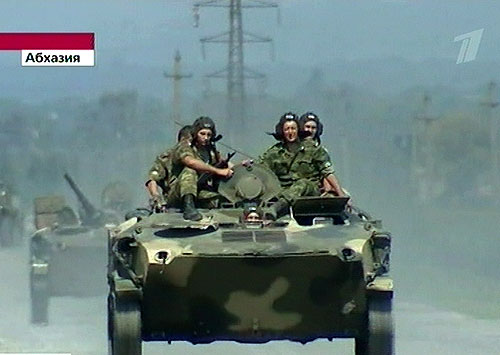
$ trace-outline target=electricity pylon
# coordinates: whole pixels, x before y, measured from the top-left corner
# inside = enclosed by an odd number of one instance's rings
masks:
[[[198,2],[193,5],[194,23],[195,27],[198,27],[199,21],[199,8],[204,7],[212,7],[227,8],[229,16],[229,29],[219,34],[201,38],[202,50],[203,58],[205,58],[205,43],[227,43],[228,47],[228,59],[226,67],[209,74],[205,77],[212,78],[223,78],[227,79],[227,100],[228,117],[231,122],[231,127],[238,127],[244,130],[245,118],[245,79],[256,79],[265,80],[265,75],[254,70],[247,68],[244,64],[244,43],[273,43],[271,38],[250,33],[243,30],[242,15],[242,9],[247,8],[278,8],[277,4],[271,1],[257,0],[207,0]]]

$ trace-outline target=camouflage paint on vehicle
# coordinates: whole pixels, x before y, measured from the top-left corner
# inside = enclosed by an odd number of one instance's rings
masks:
[[[196,344],[222,340],[256,343],[286,339],[305,343],[320,338],[353,337],[360,339],[356,354],[368,354],[363,339],[367,339],[370,302],[376,298],[391,299],[393,290],[392,281],[388,275],[391,235],[383,230],[380,222],[360,211],[349,213],[343,211],[347,198],[311,197],[298,199],[291,214],[276,221],[245,222],[243,218],[247,194],[256,195],[256,189],[238,189],[238,183],[228,181],[219,189],[231,202],[222,205],[220,209],[200,210],[205,218],[198,222],[186,221],[178,210],[172,209],[165,213],[154,213],[149,216],[131,219],[109,230],[109,260],[108,264],[110,337],[112,354],[129,354],[126,349],[133,347],[133,354],[141,354],[140,341],[165,341],[186,340]],[[278,182],[274,176],[270,183],[264,183],[256,201],[266,205],[271,197],[280,191],[273,188]],[[247,182],[250,178],[239,168],[235,168],[235,177]],[[387,322],[387,331],[392,338],[391,322]],[[240,192],[223,191],[228,186]],[[382,315],[391,315],[383,310]]]
[[[64,197],[56,195],[36,197],[34,201],[34,211],[36,232],[30,237],[30,289],[32,305],[32,323],[48,323],[49,298],[56,296],[71,296],[84,297],[102,295],[106,290],[106,278],[101,274],[106,265],[107,253],[107,241],[103,234],[103,228],[106,222],[113,222],[118,221],[116,215],[102,212],[94,207],[87,199],[75,184],[73,180],[68,176],[69,181],[77,196],[82,206],[79,217],[66,203]]]

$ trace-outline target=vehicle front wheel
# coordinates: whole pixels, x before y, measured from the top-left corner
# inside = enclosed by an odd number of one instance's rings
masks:
[[[48,280],[46,275],[31,275],[31,286],[30,284],[31,292],[31,323],[36,324],[46,325],[48,322],[48,317],[49,297],[50,297]]]
[[[365,323],[365,327],[361,329],[360,334],[355,340],[355,355],[390,355],[394,354],[394,334],[392,314],[392,299],[389,297],[383,297],[373,296],[368,299],[368,306]]]
[[[137,300],[126,300],[118,298],[115,293],[110,293],[108,297],[108,329],[109,351],[109,355],[142,355],[141,318],[140,305]]]
[[[0,246],[5,247],[9,247],[13,245],[14,243],[13,230],[12,226],[12,222],[9,217],[0,216]]]

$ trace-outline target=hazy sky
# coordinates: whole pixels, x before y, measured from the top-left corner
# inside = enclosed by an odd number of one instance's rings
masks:
[[[469,0],[410,1],[398,0],[349,0],[283,0],[278,2],[280,6],[281,24],[277,23],[278,14],[276,9],[249,9],[244,11],[244,28],[249,32],[274,38],[276,59],[272,63],[269,44],[250,44],[246,46],[245,61],[251,67],[260,69],[265,67],[267,73],[277,72],[286,66],[307,68],[317,65],[327,68],[332,62],[398,58],[418,62],[429,59],[440,59],[454,67],[461,44],[453,41],[456,36],[484,27],[484,32],[476,62],[496,61],[500,52],[500,2]],[[0,31],[61,31],[65,32],[76,31],[95,32],[97,40],[96,68],[20,68],[20,53],[0,52],[0,68],[10,70],[2,74],[12,89],[16,81],[31,81],[32,89],[54,86],[54,74],[59,82],[72,81],[75,92],[89,90],[95,80],[104,80],[118,64],[122,65],[170,68],[175,51],[179,48],[183,57],[183,66],[198,77],[224,67],[227,56],[226,46],[219,44],[206,47],[206,61],[201,56],[200,38],[227,30],[227,11],[219,8],[202,8],[199,28],[193,28],[192,1],[166,0],[22,0],[1,0],[0,5]],[[5,79],[2,91],[9,91]],[[111,82],[115,79],[111,76],[107,80]]]
[[[459,45],[453,42],[454,36],[481,28],[485,29],[481,52],[481,58],[494,58],[498,55],[500,30],[497,24],[500,17],[500,3],[493,1],[462,0],[418,1],[383,1],[280,0],[281,25],[277,25],[277,10],[250,9],[245,11],[244,18],[245,28],[254,33],[271,36],[275,39],[277,56],[280,60],[300,63],[309,62],[322,62],[331,57],[351,59],[396,56],[412,59],[456,57]],[[226,11],[221,9],[205,8],[201,10],[200,28],[194,28],[192,24],[191,1],[159,0],[108,0],[104,1],[86,0],[22,0],[2,0],[0,7],[1,31],[92,31],[97,33],[100,50],[142,51],[156,54],[148,60],[162,62],[161,54],[172,54],[177,47],[194,59],[200,54],[198,38],[225,30]]]

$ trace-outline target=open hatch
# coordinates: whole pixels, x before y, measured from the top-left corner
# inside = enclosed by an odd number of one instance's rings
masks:
[[[349,197],[299,197],[292,207],[292,217],[301,225],[313,225],[316,218],[327,219],[331,219],[334,224],[343,224],[347,217],[345,209]]]

